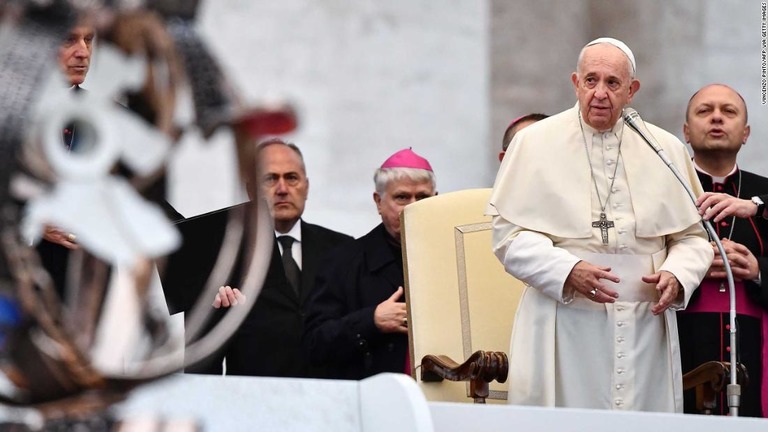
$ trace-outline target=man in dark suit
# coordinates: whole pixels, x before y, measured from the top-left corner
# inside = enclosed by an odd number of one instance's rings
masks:
[[[59,49],[57,59],[60,70],[66,77],[73,89],[77,89],[84,81],[89,70],[93,47],[93,41],[95,37],[95,30],[91,25],[79,24],[69,30]],[[75,235],[61,230],[48,224],[43,231],[43,240],[38,248],[44,266],[51,273],[58,291],[63,294],[68,256],[68,251],[78,248]],[[74,138],[72,128],[68,128],[63,131],[64,146],[71,147]]]
[[[86,92],[81,86],[86,79],[90,66],[96,35],[96,29],[87,22],[80,22],[69,30],[59,47],[57,61],[60,70],[65,77],[73,92]],[[65,295],[66,279],[69,266],[70,251],[79,249],[76,233],[67,232],[53,225],[45,225],[42,237],[42,241],[36,246],[42,265],[50,275],[57,293],[61,296]],[[184,218],[165,199],[165,182],[158,180],[150,187],[143,191],[144,197],[152,197],[154,202],[157,202],[170,220],[178,220]],[[70,123],[62,132],[63,144],[69,151],[78,152],[77,143],[81,140],[75,123]],[[119,173],[124,173],[128,169],[118,163]]]
[[[201,373],[222,374],[222,358],[226,358],[226,374],[231,375],[298,377],[323,377],[325,372],[318,368],[311,368],[307,358],[300,352],[304,323],[303,305],[313,288],[315,276],[321,266],[321,261],[338,245],[352,240],[352,237],[301,220],[308,194],[309,182],[301,152],[295,145],[273,139],[260,144],[257,151],[259,185],[247,185],[250,196],[258,186],[268,203],[274,221],[275,239],[271,261],[264,285],[254,306],[241,326],[219,355],[207,364],[187,371]],[[185,293],[190,286],[201,287],[217,255],[223,232],[227,212],[217,212],[180,223],[179,227],[183,235],[197,237],[177,257],[187,254],[180,260],[186,269],[195,268],[197,272],[183,271],[186,280],[163,280],[167,296],[180,289]],[[214,300],[214,308],[225,308],[236,305],[242,296],[238,289],[230,287],[240,278],[234,276],[223,284]],[[217,240],[205,247],[200,247],[201,236]],[[179,265],[174,263],[172,257],[168,271],[173,279],[178,272],[170,267]],[[182,299],[183,309],[189,306],[194,299]],[[168,298],[172,308],[179,309],[175,299]]]

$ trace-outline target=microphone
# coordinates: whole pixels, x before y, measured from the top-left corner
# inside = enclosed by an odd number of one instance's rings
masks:
[[[677,169],[661,147],[655,140],[651,133],[647,129],[638,112],[634,109],[630,107],[625,107],[623,111],[623,118],[626,124],[639,134],[644,141],[653,149],[662,160],[675,174],[679,179],[679,173]],[[683,185],[686,189],[694,202],[696,198],[691,191],[688,191],[687,184],[683,182]]]
[[[736,308],[735,287],[731,267],[728,260],[723,261],[729,288],[730,357],[730,383],[727,387],[729,414],[737,417],[740,404],[741,387],[737,381],[737,369],[738,371],[736,336],[737,329],[736,324]],[[650,132],[636,110],[626,106],[623,110],[623,121],[646,142],[669,168],[686,191],[695,206],[696,197],[689,184],[685,181],[675,165],[669,158]],[[710,221],[701,219],[710,237],[715,243],[721,256],[727,256],[722,244]]]

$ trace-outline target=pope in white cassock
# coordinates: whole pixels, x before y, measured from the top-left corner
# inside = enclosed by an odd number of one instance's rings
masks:
[[[498,174],[492,195],[494,252],[509,273],[527,283],[514,323],[511,346],[508,402],[515,404],[606,409],[682,412],[682,375],[674,310],[683,309],[714,258],[698,213],[680,184],[648,145],[622,121],[622,111],[639,89],[634,56],[624,42],[603,37],[587,44],[580,54],[576,71],[571,77],[578,100],[577,106],[525,128],[515,136]],[[698,194],[703,192],[685,147],[675,136],[648,123],[649,130]]]

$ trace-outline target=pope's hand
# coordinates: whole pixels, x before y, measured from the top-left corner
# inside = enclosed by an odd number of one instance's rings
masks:
[[[655,315],[659,315],[660,314],[670,307],[677,297],[679,292],[679,282],[673,274],[667,271],[660,271],[653,274],[642,277],[643,282],[656,284],[656,289],[660,294],[660,298],[658,302],[652,306],[651,312]]]
[[[615,283],[620,282],[620,278],[610,272],[612,268],[597,266],[582,260],[577,263],[571,271],[566,280],[564,286],[565,290],[571,290],[579,292],[587,298],[598,303],[613,303],[618,296],[618,293],[604,285],[601,281],[603,279],[609,280]]]

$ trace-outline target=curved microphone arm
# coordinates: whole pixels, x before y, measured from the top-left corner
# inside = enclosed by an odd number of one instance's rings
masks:
[[[736,308],[735,286],[731,267],[727,259],[723,259],[729,290],[730,355],[730,383],[727,387],[729,414],[737,417],[740,403],[741,388],[737,381],[737,341]],[[686,191],[695,207],[696,197],[690,186],[684,179],[674,164],[659,145],[655,141],[650,133],[646,133],[645,125],[636,110],[625,106],[623,117],[626,124],[633,130],[652,148],[674,175]],[[721,256],[726,258],[727,254],[714,228],[709,220],[701,220],[710,237],[715,243]]]

